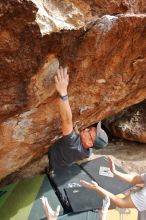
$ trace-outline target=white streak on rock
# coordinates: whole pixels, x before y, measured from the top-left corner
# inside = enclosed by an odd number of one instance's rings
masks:
[[[12,137],[16,140],[22,142],[24,141],[28,133],[28,131],[32,126],[32,119],[27,117],[29,116],[35,112],[36,112],[36,108],[35,108],[31,110],[23,113],[24,114],[21,114],[18,120],[18,122],[14,129]]]
[[[119,17],[107,15],[104,15],[101,19],[99,25],[98,26],[102,31],[106,32],[110,31],[113,26],[118,18]]]
[[[37,15],[36,16],[36,20],[40,28],[42,35],[49,34],[53,31],[57,32],[63,29],[70,30],[74,29],[78,29],[78,27],[80,27],[84,26],[85,22],[84,21],[84,16],[80,9],[75,7],[73,3],[69,3],[64,6],[66,10],[67,11],[61,11],[58,4],[58,8],[53,2],[53,1],[44,2],[40,0],[32,0],[38,9]],[[72,20],[76,22],[69,21]]]
[[[106,80],[104,79],[99,79],[95,81],[100,84],[106,83]]]

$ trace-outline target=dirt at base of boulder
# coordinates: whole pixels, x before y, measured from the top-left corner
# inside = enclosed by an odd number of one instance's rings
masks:
[[[92,154],[90,159],[93,159],[97,157],[106,156],[111,156],[113,159],[115,163],[119,165],[125,169],[125,171],[135,173],[141,173],[146,172],[146,144],[142,144],[134,142],[126,141],[124,141],[120,139],[112,139],[109,144],[107,148],[99,150],[94,150]],[[42,157],[35,161],[33,161],[25,167],[10,175],[0,182],[0,186],[3,186],[23,179],[30,178],[37,175],[45,173],[45,169],[48,165],[48,158],[46,154]]]

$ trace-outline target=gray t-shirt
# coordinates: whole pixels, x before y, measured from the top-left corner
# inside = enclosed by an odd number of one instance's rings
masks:
[[[49,160],[51,169],[54,170],[67,167],[68,166],[72,165],[75,161],[80,160],[87,158],[91,155],[92,151],[92,149],[91,148],[87,149],[85,149],[81,141],[80,136],[79,134],[75,133],[74,129],[69,135],[64,136],[56,142],[55,143],[49,150],[48,157],[49,155]]]
[[[142,173],[144,174],[141,174],[141,177],[144,181],[144,186],[140,191],[131,193],[131,198],[135,206],[138,210],[139,211],[138,216],[138,220],[146,220],[146,173]]]

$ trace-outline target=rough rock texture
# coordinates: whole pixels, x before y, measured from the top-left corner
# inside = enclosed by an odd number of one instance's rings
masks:
[[[85,0],[83,1],[90,5],[92,13],[93,14],[98,14],[100,16],[104,16],[102,15],[108,14],[112,15],[124,13],[145,13],[146,11],[146,4],[145,0],[101,0]]]
[[[58,101],[57,94],[54,88],[53,79],[55,72],[59,65],[68,65],[70,78],[69,92],[70,102],[73,113],[74,124],[78,124],[79,128],[83,128],[117,113],[126,108],[145,99],[146,97],[146,76],[145,72],[146,66],[146,14],[139,14],[146,11],[144,1],[106,1],[91,1],[75,0],[53,1],[1,0],[0,5],[0,105],[0,179],[17,170],[32,160],[47,152],[48,148],[61,134],[61,124],[58,109]]]
[[[124,110],[116,115],[107,119],[105,123],[108,128],[113,135],[129,140],[136,141],[143,143],[146,143],[146,101],[143,101],[143,102],[133,106],[125,110]]]

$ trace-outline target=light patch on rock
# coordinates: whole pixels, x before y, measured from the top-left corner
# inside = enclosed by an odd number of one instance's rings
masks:
[[[41,75],[40,78],[41,78],[40,81],[42,81],[42,85],[43,83],[42,87],[46,87],[47,84],[47,88],[52,82],[52,78],[54,82],[54,77],[56,73],[58,68],[59,68],[59,62],[57,58],[53,58],[49,60],[48,59],[48,63],[47,61],[40,72],[41,72],[43,73],[39,75]]]
[[[60,9],[58,4],[58,8],[53,1],[46,1],[32,0],[32,1],[36,6],[38,9],[38,11],[36,17],[36,22],[38,23],[42,35],[49,34],[54,31],[56,32],[61,30],[64,29],[68,30],[77,29],[84,26],[85,24],[84,19],[84,15],[79,8],[75,7],[73,3],[66,3],[66,5],[62,8],[62,12]]]
[[[106,83],[106,80],[104,79],[99,79],[95,81],[100,84],[105,83]]]
[[[80,106],[79,110],[78,110],[80,115],[89,110],[93,109],[95,107],[87,105],[86,105],[84,106]]]
[[[29,86],[29,94],[33,97],[35,104],[39,105],[41,103],[49,97],[51,97],[56,90],[55,91],[54,81],[54,77],[56,73],[59,66],[59,62],[57,58],[54,57],[54,55],[49,55],[45,63],[42,67],[37,73],[37,74],[32,77]]]
[[[17,124],[14,129],[12,137],[16,140],[22,142],[25,140],[27,133],[28,135],[28,131],[32,126],[32,119],[28,118],[28,116],[29,116],[35,112],[36,112],[36,108],[33,108],[35,109],[31,109],[30,111],[25,112],[19,116],[19,118]]]
[[[137,111],[130,120],[131,121],[128,121],[124,123],[119,124],[119,126],[123,132],[127,130],[131,131],[131,133],[135,133],[135,134],[139,132],[140,132],[141,128],[141,125],[139,123],[140,112],[138,111]]]
[[[86,67],[87,69],[90,64],[89,59],[87,56],[81,63],[82,68],[86,69]]]
[[[123,132],[127,130],[131,130],[130,124],[129,126],[127,123],[122,124],[124,123],[120,124],[119,125],[119,126]]]
[[[3,127],[7,126],[5,127],[11,127],[11,128],[16,126],[17,122],[17,120],[12,118],[11,118],[6,121],[2,123]]]
[[[29,111],[25,112],[20,115],[20,118],[24,118],[29,116],[37,111],[37,108],[34,108]]]
[[[105,15],[102,17],[101,18],[100,22],[98,26],[102,31],[106,32],[110,31],[113,26],[118,18],[119,17],[109,15]]]

